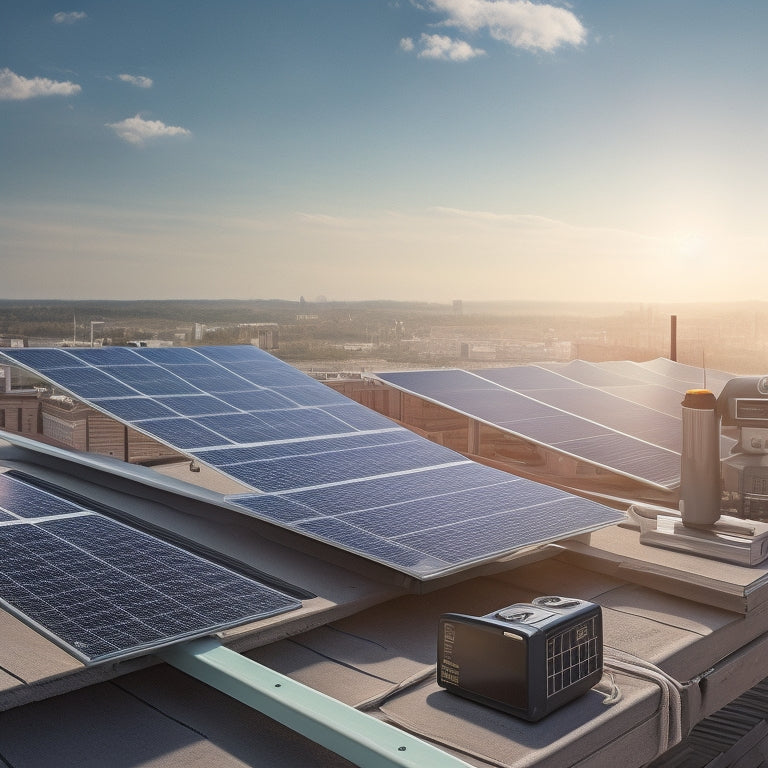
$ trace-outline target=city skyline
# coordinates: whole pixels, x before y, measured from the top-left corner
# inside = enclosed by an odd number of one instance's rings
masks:
[[[757,281],[767,250],[763,84],[768,57],[762,42],[768,7],[754,0],[731,5],[693,1],[626,3],[580,0],[564,5],[507,0],[344,1],[189,4],[140,2],[128,4],[79,3],[75,9],[48,2],[6,4],[0,12],[0,139],[3,172],[0,187],[0,298],[328,298],[332,300],[563,300],[653,302],[764,300]]]

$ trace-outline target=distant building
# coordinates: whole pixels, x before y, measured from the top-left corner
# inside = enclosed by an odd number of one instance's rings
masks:
[[[279,348],[279,325],[276,323],[255,323],[253,324],[248,324],[247,327],[256,331],[257,335],[252,337],[250,343],[254,346],[267,351],[275,350]]]
[[[153,339],[146,339],[144,340],[131,340],[126,342],[126,347],[148,347],[152,348],[167,347],[175,346],[173,341]]]

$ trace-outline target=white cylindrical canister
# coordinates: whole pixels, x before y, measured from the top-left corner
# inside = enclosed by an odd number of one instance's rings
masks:
[[[693,389],[687,391],[682,404],[682,438],[680,499],[679,506],[684,525],[700,526],[713,524],[720,518],[721,490],[720,457],[720,422],[716,409],[716,399],[713,393],[704,389]]]

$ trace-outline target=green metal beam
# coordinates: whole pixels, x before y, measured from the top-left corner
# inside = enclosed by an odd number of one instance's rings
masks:
[[[157,650],[157,655],[178,669],[262,713],[358,765],[367,768],[391,768],[396,765],[411,768],[468,768],[467,763],[403,731],[274,671],[223,646],[214,638],[203,638]]]

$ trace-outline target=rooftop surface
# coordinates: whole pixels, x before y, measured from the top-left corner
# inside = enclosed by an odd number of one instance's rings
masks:
[[[157,471],[134,466],[118,474],[112,461],[38,446],[10,434],[0,442],[0,473],[23,478],[207,558],[216,558],[256,579],[260,575],[299,603],[290,610],[212,631],[208,641],[252,662],[257,684],[279,685],[310,707],[320,700],[340,705],[339,730],[353,732],[359,716],[435,747],[440,754],[473,766],[644,766],[682,741],[692,729],[768,676],[767,569],[732,565],[639,545],[636,525],[624,516],[613,525],[479,562],[424,582],[361,554],[240,511],[168,470],[151,483],[146,475]],[[256,706],[199,673],[181,672],[182,660],[196,659],[196,639],[161,648],[100,663],[85,663],[11,611],[0,611],[0,765],[22,768],[45,766],[262,766],[407,764],[409,746],[380,735],[384,763],[358,757],[329,726],[303,727],[298,705],[288,706],[281,725],[268,702]],[[447,692],[435,683],[438,618],[446,612],[480,616],[512,604],[527,603],[543,595],[565,595],[600,605],[603,619],[604,671],[597,686],[534,724]]]

